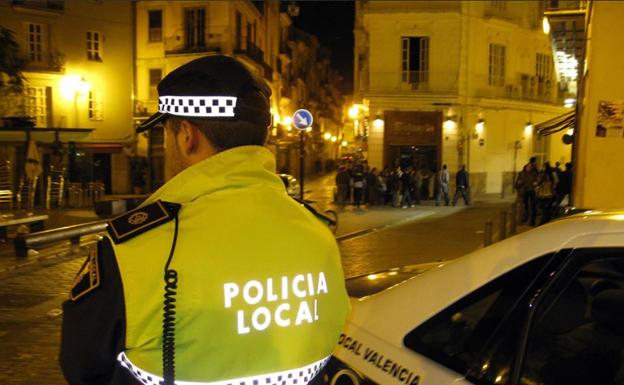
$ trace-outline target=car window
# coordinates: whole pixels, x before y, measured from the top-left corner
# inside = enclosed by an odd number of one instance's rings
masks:
[[[531,332],[531,336],[525,357],[521,382],[527,384],[559,385],[582,384],[624,385],[624,254],[603,256],[601,251],[592,251],[592,258],[582,263],[565,284],[564,288],[550,298],[546,298],[536,310],[537,317]]]
[[[466,296],[406,335],[404,339],[405,346],[447,366],[461,374],[467,373],[468,369],[476,365],[483,348],[499,326],[511,313],[521,299],[526,297],[527,292],[553,255],[549,254],[518,267],[487,284]]]

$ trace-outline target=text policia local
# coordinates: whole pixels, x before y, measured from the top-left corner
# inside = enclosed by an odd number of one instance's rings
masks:
[[[324,272],[301,274],[291,276],[284,276],[277,278],[269,278],[265,281],[251,280],[241,285],[233,282],[224,284],[224,305],[226,309],[236,309],[237,327],[238,334],[246,334],[252,331],[263,331],[273,324],[279,327],[299,326],[304,323],[313,323],[319,319],[317,296],[329,293]]]

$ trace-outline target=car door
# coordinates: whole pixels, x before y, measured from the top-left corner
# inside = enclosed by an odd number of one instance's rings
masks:
[[[488,385],[508,384],[545,385],[624,385],[624,248],[578,248],[557,253],[558,259],[545,270],[544,280],[528,292],[530,300],[524,301],[512,312],[511,316],[492,333],[492,337],[467,375],[474,383]]]
[[[511,383],[516,384],[570,385],[581,384],[624,385],[624,248],[584,248],[574,250],[543,292],[532,300],[530,310],[523,330],[519,354],[516,361]]]

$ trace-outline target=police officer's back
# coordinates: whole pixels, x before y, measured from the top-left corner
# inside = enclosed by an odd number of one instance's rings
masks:
[[[100,242],[81,270],[64,307],[61,367],[70,384],[169,383],[175,383],[306,384],[317,374],[332,351],[349,310],[338,249],[333,234],[310,213],[287,195],[277,174],[273,155],[263,146],[270,122],[268,86],[236,60],[221,55],[194,60],[168,74],[159,85],[159,111],[139,127],[138,132],[164,123],[167,171],[173,177],[139,208],[109,222],[109,236]]]

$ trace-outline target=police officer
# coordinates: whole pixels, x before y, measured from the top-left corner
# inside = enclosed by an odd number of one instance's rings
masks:
[[[271,120],[268,85],[237,60],[224,56],[210,56],[191,61],[168,74],[158,85],[159,111],[137,128],[138,133],[160,124],[164,126],[166,172],[171,179],[145,201],[144,205],[109,222],[109,236],[100,241],[77,275],[64,309],[60,363],[69,384],[193,384],[298,385],[310,382],[326,362],[341,332],[349,308],[338,249],[333,235],[316,217],[287,195],[275,168],[274,155],[263,146]]]

